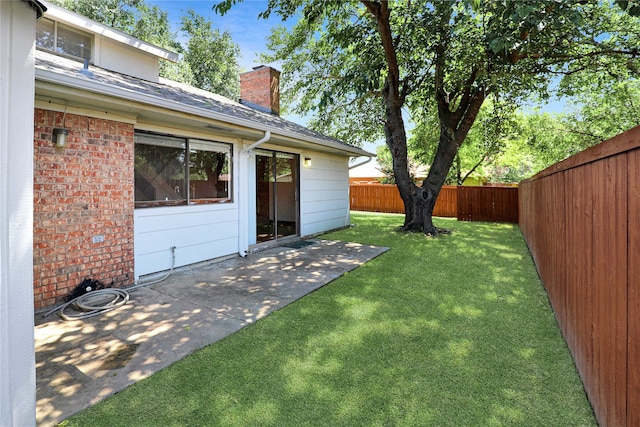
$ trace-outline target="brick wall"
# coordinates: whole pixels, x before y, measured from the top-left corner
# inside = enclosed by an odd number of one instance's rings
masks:
[[[123,286],[132,283],[134,275],[133,226],[134,129],[132,124],[44,110],[36,108],[34,136],[34,296],[36,309],[60,303],[86,278],[96,279],[108,285]],[[54,148],[53,127],[63,127],[64,116],[64,127],[70,130],[65,148]],[[103,236],[104,242],[93,243],[96,236]]]
[[[259,106],[266,110],[272,114],[279,115],[280,111],[279,102],[280,71],[270,67],[260,66],[255,68],[251,71],[240,74],[240,88],[241,92],[240,97],[242,102],[246,104]]]

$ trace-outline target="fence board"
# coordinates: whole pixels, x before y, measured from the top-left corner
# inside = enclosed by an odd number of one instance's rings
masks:
[[[350,190],[351,210],[378,212],[393,213],[404,213],[404,205],[397,189],[396,185],[388,185],[369,184],[365,185],[351,185]]]
[[[443,186],[439,194],[434,208],[433,215],[440,217],[457,217],[458,192],[458,187],[452,186]]]
[[[543,179],[548,180],[545,186],[537,186],[531,191],[522,193],[521,201],[519,209],[521,219],[520,224],[526,240],[536,242],[529,245],[536,266],[550,266],[545,269],[538,268],[542,280],[549,295],[552,305],[565,306],[567,301],[567,290],[565,283],[566,269],[558,263],[551,261],[565,257],[566,251],[564,243],[566,242],[565,233],[567,232],[565,211],[564,174],[557,174]],[[565,317],[558,315],[558,323],[566,337],[569,332]],[[530,215],[538,210],[539,215]],[[537,250],[542,247],[546,250]],[[559,315],[562,311],[556,310]]]
[[[640,150],[635,150],[628,154],[629,161],[628,172],[628,229],[629,233],[628,244],[628,291],[627,295],[628,329],[627,358],[629,365],[627,407],[627,426],[640,426],[640,369],[637,365],[640,360],[640,233],[636,232],[640,229]]]
[[[440,217],[456,217],[460,220],[471,221],[509,222],[518,223],[518,190],[514,187],[469,187],[443,186],[434,207],[433,215]],[[405,213],[403,202],[395,185],[365,184],[363,185],[350,185],[351,210],[393,213]]]
[[[640,426],[640,299],[640,126],[604,143],[557,164],[519,185],[520,225],[548,294],[559,324],[574,358],[599,424],[605,426]]]
[[[605,425],[621,425],[626,418],[627,358],[626,350],[627,332],[627,268],[627,191],[620,191],[627,187],[627,155],[623,154],[604,159],[593,164],[594,172],[591,177],[591,183],[594,190],[594,281],[595,289],[594,302],[594,318],[601,319],[594,327],[594,342],[597,346],[594,350],[594,361],[596,365],[596,381],[599,385],[600,401],[613,400],[613,404],[606,405]]]
[[[590,294],[592,290],[591,276],[589,273],[593,251],[590,244],[591,240],[587,235],[589,231],[588,227],[591,222],[591,213],[588,208],[590,204],[588,192],[584,181],[586,176],[584,169],[574,169],[566,172],[566,183],[573,183],[569,208],[567,225],[566,264],[568,268],[567,277],[568,284],[582,284],[578,286],[570,286],[567,290],[567,300],[566,315],[572,335],[568,343],[574,349],[573,353],[577,368],[581,375],[586,389],[591,389],[593,377],[591,370],[591,351],[590,342],[591,334],[589,330],[590,325],[587,320],[590,316],[588,301],[592,298]]]
[[[458,205],[457,216],[459,220],[468,221],[507,222],[518,223],[518,189],[507,187],[492,187],[484,186],[480,187],[466,186],[458,187]]]

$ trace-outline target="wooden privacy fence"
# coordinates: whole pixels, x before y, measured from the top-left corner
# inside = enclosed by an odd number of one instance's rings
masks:
[[[454,217],[464,221],[518,222],[518,189],[514,187],[469,187],[443,186],[435,205],[433,215],[443,217]],[[365,185],[350,185],[351,210],[394,213],[404,213],[404,206],[396,185],[365,184]]]
[[[589,149],[553,166],[520,184],[520,225],[556,315],[557,320],[571,351],[600,426],[640,426],[640,126]]]

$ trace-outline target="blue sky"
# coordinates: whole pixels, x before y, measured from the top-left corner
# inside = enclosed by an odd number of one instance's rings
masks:
[[[258,14],[266,9],[267,0],[246,0],[232,7],[230,11],[222,17],[212,10],[213,5],[217,4],[219,0],[190,0],[186,1],[166,0],[148,0],[148,3],[155,5],[168,12],[170,20],[174,26],[174,31],[178,27],[181,17],[185,14],[186,10],[190,8],[211,21],[213,27],[230,33],[234,42],[240,46],[242,56],[239,61],[240,66],[246,71],[257,65],[261,65],[257,62],[257,54],[266,51],[266,40],[272,27],[276,26],[282,23],[281,19],[277,17],[272,17],[268,20],[258,19]]]

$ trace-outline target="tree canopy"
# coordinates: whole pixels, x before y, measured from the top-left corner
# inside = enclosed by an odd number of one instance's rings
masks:
[[[393,160],[394,175],[405,206],[405,230],[436,234],[431,217],[436,198],[486,99],[491,95],[509,103],[517,104],[534,93],[543,98],[549,98],[549,82],[556,76],[607,72],[611,69],[638,69],[639,24],[632,9],[635,2],[619,2],[619,7],[608,1],[505,0],[501,1],[466,0],[440,2],[401,0],[391,2],[380,0],[270,0],[262,17],[275,13],[286,19],[294,17],[297,21],[290,30],[277,29],[271,37],[269,59],[281,61],[285,85],[285,100],[292,103],[294,113],[316,115],[312,126],[352,143],[358,143],[383,134]],[[414,184],[409,173],[406,114],[416,123],[437,116],[438,140],[431,154],[429,175],[420,186]],[[214,7],[222,13],[241,0],[225,0]]]
[[[237,100],[239,96],[239,67],[237,59],[240,54],[239,48],[233,41],[229,32],[221,32],[217,29],[213,29],[210,21],[199,15],[191,9],[187,9],[187,14],[182,17],[182,30],[188,37],[187,45],[184,54],[184,60],[189,64],[194,77],[194,86]]]

